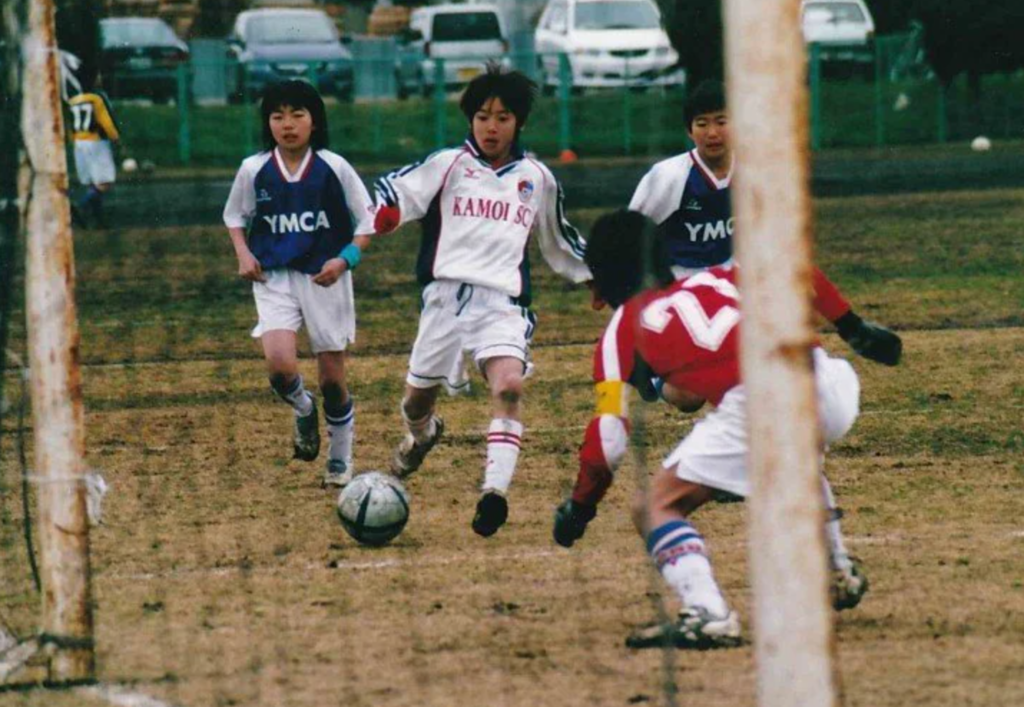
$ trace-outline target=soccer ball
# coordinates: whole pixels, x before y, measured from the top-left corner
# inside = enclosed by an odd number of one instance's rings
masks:
[[[122,170],[125,172],[134,172],[138,169],[138,165],[137,161],[133,158],[126,158],[122,163]]]
[[[971,150],[978,152],[982,152],[989,151],[992,146],[991,140],[985,136],[976,136],[971,143]]]
[[[357,475],[338,496],[337,511],[341,524],[351,537],[361,544],[373,546],[385,545],[400,534],[408,521],[409,511],[409,495],[397,477],[374,471]]]

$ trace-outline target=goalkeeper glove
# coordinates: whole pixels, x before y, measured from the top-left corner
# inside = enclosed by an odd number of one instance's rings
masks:
[[[902,348],[902,342],[899,336],[890,330],[880,325],[863,320],[851,310],[838,319],[834,323],[841,338],[848,343],[855,352],[864,357],[889,366],[894,366],[898,364],[901,356]]]
[[[400,211],[397,207],[384,205],[378,208],[375,216],[374,225],[376,234],[386,234],[395,230],[400,223],[401,217]]]
[[[587,525],[596,515],[596,506],[583,505],[575,502],[570,499],[558,506],[555,512],[553,536],[556,543],[567,548],[572,546],[576,540],[580,539],[584,535]]]

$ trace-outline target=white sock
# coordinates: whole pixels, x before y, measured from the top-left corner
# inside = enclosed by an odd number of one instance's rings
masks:
[[[676,593],[684,607],[703,607],[713,615],[723,617],[729,613],[728,606],[714,578],[710,562],[706,555],[706,547],[703,539],[690,523],[684,520],[674,520],[663,524],[649,533],[647,539],[648,552],[657,565],[665,581]]]
[[[308,416],[313,410],[313,398],[304,387],[302,375],[298,375],[287,391],[280,391],[273,387],[274,391],[278,396],[292,407],[296,415],[303,417]]]
[[[418,443],[424,443],[430,440],[436,432],[436,422],[433,413],[429,413],[425,416],[415,420],[411,419],[406,415],[404,403],[400,408],[402,418],[408,431]]]
[[[351,397],[341,410],[341,415],[337,418],[333,417],[325,412],[329,442],[328,453],[330,459],[341,460],[350,468],[352,464],[354,440],[354,402]]]
[[[491,421],[487,437],[487,460],[484,474],[483,491],[497,491],[506,495],[514,474],[522,443],[523,425],[516,420],[496,418]]]
[[[840,527],[839,516],[834,495],[826,477],[822,474],[821,478],[827,517],[825,526],[831,564],[836,569],[848,569],[853,565],[849,556]]]

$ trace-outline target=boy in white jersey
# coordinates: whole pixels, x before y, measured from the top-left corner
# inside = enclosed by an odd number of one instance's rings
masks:
[[[373,204],[365,187],[350,163],[328,149],[325,106],[316,89],[303,81],[290,81],[268,87],[261,108],[265,151],[244,160],[233,185],[224,213],[242,278],[252,282],[259,320],[252,337],[261,338],[272,390],[294,409],[294,457],[307,461],[316,460],[320,447],[319,424],[315,398],[305,389],[298,367],[296,332],[304,325],[318,363],[320,388],[330,442],[323,486],[345,486],[353,475],[354,406],[346,384],[345,351],[355,338],[355,315],[351,271],[357,267],[372,230]]]
[[[378,180],[377,233],[386,233],[409,221],[420,220],[423,232],[417,267],[418,280],[425,286],[418,334],[412,351],[401,412],[408,434],[396,450],[392,470],[402,478],[416,470],[443,433],[444,423],[434,412],[439,387],[449,383],[454,365],[463,351],[471,355],[490,386],[493,414],[487,437],[487,458],[483,483],[472,526],[480,536],[491,536],[506,522],[508,510],[506,498],[522,444],[521,399],[534,320],[530,310],[528,241],[536,235],[543,256],[556,272],[579,284],[591,278],[582,260],[585,242],[563,216],[561,189],[548,168],[523,154],[518,139],[532,108],[537,86],[522,73],[489,66],[486,72],[469,83],[459,104],[469,123],[471,133],[463,145],[435,153],[424,160],[393,172]]]

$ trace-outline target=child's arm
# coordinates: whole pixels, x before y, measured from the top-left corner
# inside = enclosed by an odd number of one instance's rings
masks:
[[[550,172],[543,167],[545,182],[540,213],[537,214],[534,227],[541,253],[554,271],[576,283],[586,282],[592,280],[592,275],[583,260],[586,243],[579,231],[568,222],[564,215],[563,202],[564,198],[561,187]]]
[[[370,244],[370,235],[374,233],[374,208],[373,203],[365,186],[352,166],[342,158],[333,156],[330,163],[341,183],[350,213],[354,236],[352,242],[344,247],[337,256],[326,261],[319,273],[312,278],[314,283],[326,287],[332,285],[346,271],[354,270],[359,264],[362,254]]]
[[[235,179],[223,213],[223,218],[238,260],[238,275],[244,279],[251,281],[265,281],[260,264],[248,247],[246,236],[246,230],[250,219],[255,212],[255,199],[254,176],[247,159],[242,165]]]
[[[421,162],[411,164],[380,177],[375,183],[377,200],[374,232],[378,234],[390,233],[404,223],[422,218],[427,212],[434,199],[443,187],[447,176],[454,164],[464,153],[456,148],[435,153]]]

